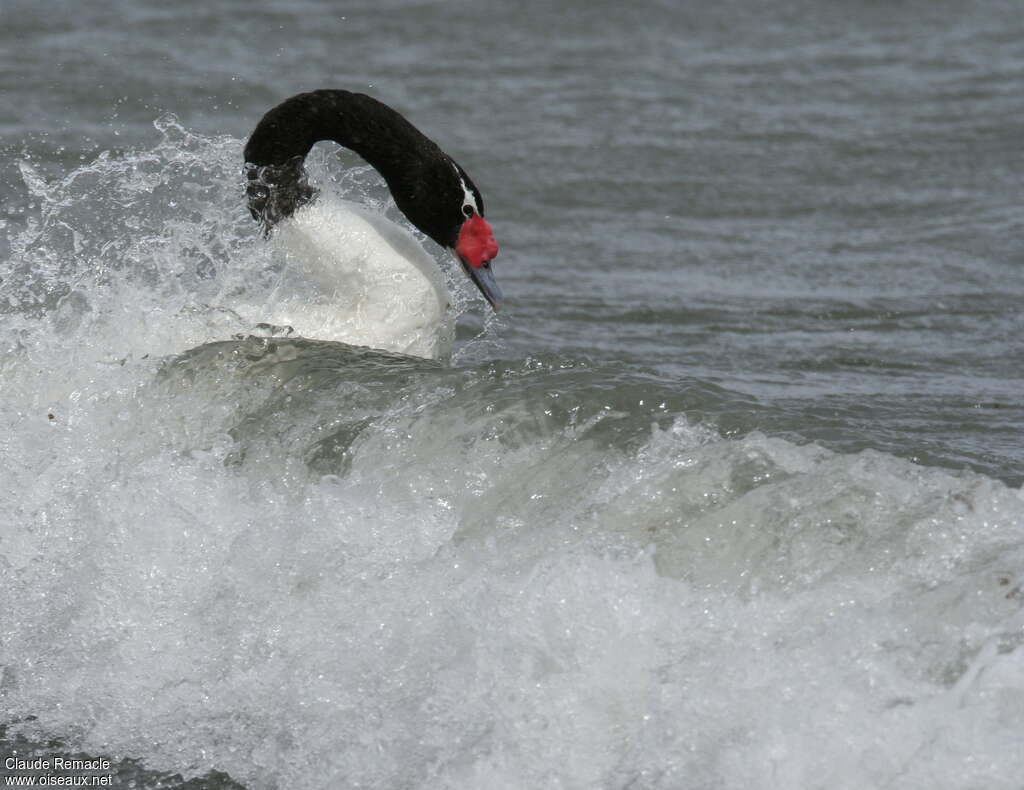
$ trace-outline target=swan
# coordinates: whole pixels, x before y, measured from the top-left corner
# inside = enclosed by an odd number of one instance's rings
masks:
[[[265,324],[289,326],[301,337],[337,341],[434,359],[448,356],[454,335],[454,320],[445,281],[437,264],[411,232],[369,209],[310,187],[303,163],[314,143],[329,139],[357,153],[383,177],[399,210],[415,228],[452,253],[494,311],[500,308],[503,297],[490,266],[499,249],[486,218],[481,194],[465,170],[398,112],[368,95],[337,89],[324,89],[295,95],[269,110],[255,127],[244,148],[248,206],[284,262],[281,280],[258,320]]]

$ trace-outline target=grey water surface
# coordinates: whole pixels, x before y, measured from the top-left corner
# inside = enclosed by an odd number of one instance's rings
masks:
[[[123,787],[230,781],[249,787],[1018,788],[1024,768],[1018,735],[1024,725],[1024,343],[1024,13],[1017,2],[434,2],[0,2],[0,497],[0,744],[108,756],[124,762]],[[399,109],[473,175],[502,250],[494,265],[508,308],[493,317],[458,271],[446,268],[461,316],[454,360],[440,364],[295,339],[235,338],[231,299],[264,288],[272,270],[243,200],[241,147],[260,115],[287,95],[324,86],[365,91]],[[353,156],[322,145],[310,165],[319,184],[398,217],[378,179]]]

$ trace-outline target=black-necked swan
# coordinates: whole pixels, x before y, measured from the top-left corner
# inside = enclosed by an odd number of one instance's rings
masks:
[[[249,207],[285,258],[285,274],[260,321],[290,326],[299,336],[338,341],[429,358],[447,356],[455,331],[447,289],[437,265],[411,233],[376,212],[309,187],[303,163],[314,143],[329,139],[358,154],[382,175],[400,212],[417,228],[442,247],[450,250],[495,311],[503,298],[489,266],[499,249],[485,216],[482,196],[464,169],[396,111],[368,95],[328,89],[294,95],[264,114],[244,148]]]

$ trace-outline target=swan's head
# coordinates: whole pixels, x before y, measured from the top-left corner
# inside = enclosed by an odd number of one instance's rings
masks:
[[[399,208],[411,222],[439,245],[452,251],[468,276],[495,310],[499,309],[504,297],[492,273],[491,262],[498,254],[499,248],[490,225],[484,218],[484,209],[481,195],[466,172],[454,161],[442,154],[440,158],[434,160],[413,179],[409,179],[407,189],[392,187],[392,193]]]
[[[456,243],[453,250],[466,273],[497,312],[504,297],[492,273],[490,262],[498,254],[499,248],[489,224],[480,214],[472,213],[461,223]]]

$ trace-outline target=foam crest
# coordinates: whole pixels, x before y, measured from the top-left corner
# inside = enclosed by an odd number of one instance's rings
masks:
[[[150,767],[196,773],[220,769],[254,787],[354,784],[456,787],[621,784],[673,787],[685,780],[782,787],[824,781],[849,788],[901,773],[910,786],[926,786],[939,770],[991,785],[1020,767],[1003,739],[977,733],[1014,731],[1021,709],[1007,703],[1021,688],[1022,503],[1018,493],[983,477],[949,475],[875,453],[846,456],[755,435],[730,441],[680,419],[657,429],[587,399],[602,383],[596,373],[535,364],[456,371],[397,360],[405,383],[383,400],[364,389],[387,368],[387,357],[368,360],[343,395],[323,372],[332,350],[301,346],[281,359],[254,351],[233,369],[211,350],[207,377],[176,377],[174,368],[134,394],[93,395],[45,453],[25,440],[20,459],[38,477],[23,499],[23,526],[8,525],[4,556],[13,619],[4,624],[4,680],[10,712],[38,715],[38,732],[70,734],[86,749],[142,756]],[[357,423],[327,472],[313,460],[326,404]],[[590,415],[543,409],[559,376],[572,376]],[[967,756],[981,753],[989,761],[965,774]]]

